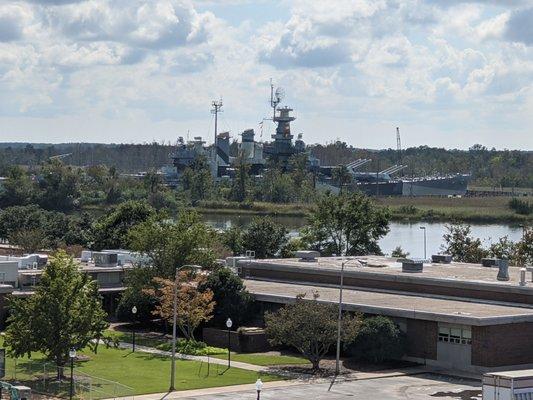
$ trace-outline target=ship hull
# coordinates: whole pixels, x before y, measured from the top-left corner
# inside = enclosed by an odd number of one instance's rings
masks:
[[[422,178],[411,180],[404,180],[402,187],[402,196],[463,196],[466,194],[469,177],[468,175],[454,175],[454,176],[427,178]]]

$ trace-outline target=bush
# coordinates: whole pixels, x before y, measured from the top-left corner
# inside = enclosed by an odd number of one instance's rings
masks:
[[[176,353],[200,356],[212,355],[227,354],[227,350],[215,347],[209,346],[205,343],[201,341],[192,340],[188,340],[181,338],[176,341]],[[155,346],[160,350],[166,351],[170,351],[172,344],[168,342]]]
[[[387,360],[395,359],[399,359],[405,354],[405,335],[393,321],[389,318],[380,316],[365,318],[354,342],[348,346],[348,354],[358,359],[376,363],[380,363]]]
[[[412,205],[403,205],[398,208],[398,212],[402,214],[414,215],[418,213],[418,209],[414,206]]]
[[[517,198],[512,198],[509,202],[508,204],[510,208],[516,212],[517,214],[526,215],[533,213],[533,203],[529,203],[531,202],[525,200],[521,200]]]

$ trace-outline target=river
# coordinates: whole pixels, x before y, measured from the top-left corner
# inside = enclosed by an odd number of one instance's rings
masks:
[[[389,233],[379,241],[380,247],[385,254],[390,254],[395,247],[401,246],[403,250],[409,252],[411,257],[422,258],[424,254],[424,231],[419,227],[426,227],[426,237],[427,255],[436,254],[443,242],[442,237],[446,231],[445,227],[446,223],[441,222],[431,223],[407,223],[391,222]],[[471,224],[473,236],[481,238],[486,246],[504,236],[508,236],[511,241],[519,241],[523,230],[518,226],[495,224]],[[252,215],[230,215],[207,213],[203,215],[208,224],[218,229],[226,229],[232,226],[240,226],[244,227],[249,224],[253,217]],[[277,216],[272,219],[286,226],[292,236],[296,236],[299,229],[305,225],[305,219],[300,217]]]

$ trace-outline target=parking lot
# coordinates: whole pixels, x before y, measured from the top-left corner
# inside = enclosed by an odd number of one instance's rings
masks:
[[[481,400],[481,383],[478,381],[454,378],[439,375],[428,374],[405,376],[349,381],[336,383],[332,386],[327,383],[303,384],[262,390],[261,400],[279,400],[283,399],[304,400],[334,400],[349,399],[374,400],[427,399],[444,400],[448,399],[463,400]],[[184,399],[209,400],[219,399],[248,400],[255,398],[255,392],[251,391],[219,393],[215,395],[209,395],[189,397],[179,397]]]

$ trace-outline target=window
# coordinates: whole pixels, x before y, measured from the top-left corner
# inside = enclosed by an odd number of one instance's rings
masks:
[[[450,326],[439,326],[438,337],[438,341],[442,342],[458,344],[470,345],[472,341],[471,338],[471,331],[470,327]]]

